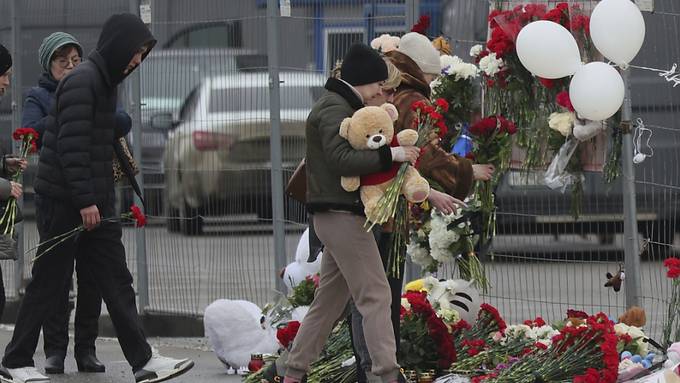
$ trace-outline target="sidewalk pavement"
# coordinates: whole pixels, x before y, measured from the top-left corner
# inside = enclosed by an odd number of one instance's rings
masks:
[[[162,355],[177,358],[190,358],[195,362],[195,366],[187,373],[177,378],[167,381],[174,383],[236,383],[241,381],[240,377],[226,374],[226,370],[213,353],[203,338],[149,338],[149,343],[157,348]],[[125,360],[116,339],[108,338],[98,338],[96,345],[98,358],[106,365],[106,373],[101,374],[85,373],[78,373],[73,356],[73,333],[70,334],[69,354],[66,359],[65,374],[61,375],[51,375],[51,381],[55,383],[135,383],[130,367]],[[0,325],[0,346],[4,351],[4,346],[11,340],[13,326]],[[34,359],[37,367],[42,373],[45,359],[41,337]]]

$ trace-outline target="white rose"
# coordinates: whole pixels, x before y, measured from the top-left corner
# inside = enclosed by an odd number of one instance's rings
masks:
[[[483,50],[484,50],[482,45],[478,44],[474,46],[473,46],[470,51],[470,56],[472,57],[476,57],[480,55]]]
[[[567,137],[571,134],[574,121],[575,121],[575,117],[574,113],[570,112],[565,112],[561,113],[555,112],[550,115],[548,120],[550,128],[557,131],[565,137]]]

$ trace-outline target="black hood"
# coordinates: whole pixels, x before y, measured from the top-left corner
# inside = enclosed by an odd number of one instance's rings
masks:
[[[113,86],[120,84],[128,75],[123,73],[128,64],[135,54],[142,46],[147,45],[148,49],[143,58],[147,56],[151,49],[157,42],[149,30],[139,17],[135,15],[127,13],[113,15],[107,20],[104,25],[97,44],[96,50],[106,64],[106,70]]]

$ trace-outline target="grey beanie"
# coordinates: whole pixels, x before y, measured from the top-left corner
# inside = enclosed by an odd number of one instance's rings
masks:
[[[45,38],[42,43],[39,49],[39,61],[45,72],[50,73],[50,65],[51,59],[55,51],[65,45],[71,44],[75,46],[80,56],[82,57],[82,47],[78,41],[70,34],[63,32],[55,32]]]

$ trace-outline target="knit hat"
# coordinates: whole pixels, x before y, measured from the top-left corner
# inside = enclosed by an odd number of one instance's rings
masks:
[[[341,78],[351,85],[356,86],[379,82],[386,80],[388,76],[388,71],[385,62],[378,52],[364,44],[358,43],[351,46],[343,60],[341,70]]]
[[[0,46],[0,76],[5,74],[12,66],[12,58],[10,53],[1,43]]]
[[[414,61],[422,71],[424,73],[438,75],[441,73],[440,62],[440,54],[427,37],[421,34],[414,32],[410,32],[401,37],[398,51],[406,55]]]
[[[81,57],[83,56],[82,46],[80,44],[72,35],[64,32],[55,32],[45,38],[42,43],[39,49],[39,61],[45,72],[50,73],[50,63],[55,51],[64,46],[70,44],[74,45]]]

